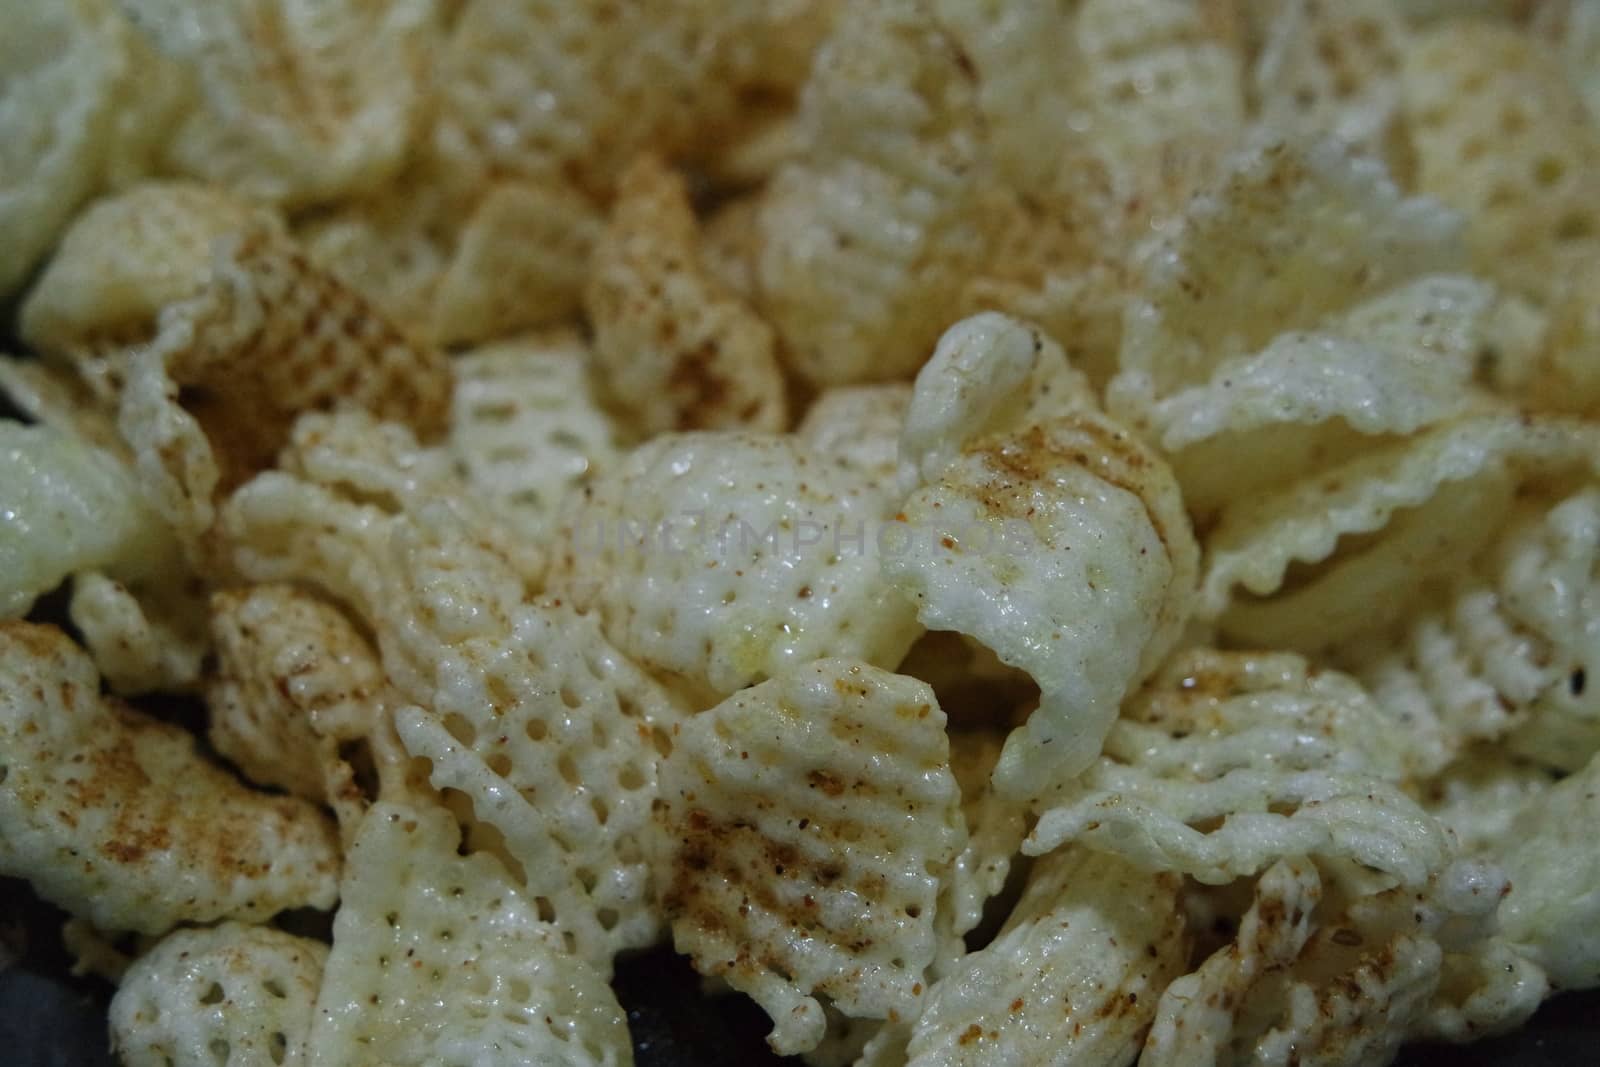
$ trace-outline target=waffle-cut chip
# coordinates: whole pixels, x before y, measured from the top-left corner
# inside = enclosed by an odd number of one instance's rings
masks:
[[[1045,418],[1015,431],[980,437],[903,504],[894,542],[881,556],[883,575],[916,604],[918,618],[927,628],[969,634],[1039,683],[1040,707],[1009,738],[995,774],[995,786],[1009,799],[1040,801],[1092,762],[1124,694],[1170,650],[1188,617],[1198,552],[1169,469],[1124,429],[1097,413],[1086,410]]]
[[[1068,160],[1067,139],[1073,136],[1073,121],[1082,106],[1071,71],[1078,60],[1074,18],[1069,6],[1053,0],[1025,0],[1021,2],[934,0],[931,7],[976,70],[977,100],[986,128],[996,168],[1009,185],[1032,197],[1055,193]]]
[[[1401,15],[1388,0],[1291,0],[1276,7],[1253,71],[1252,80],[1259,120],[1310,140],[1332,136],[1371,155],[1385,156],[1389,138],[1394,134],[1400,106],[1400,74],[1413,34]]]
[[[39,351],[73,368],[97,399],[113,405],[122,385],[129,349],[155,339],[162,308],[196,296],[212,273],[212,247],[218,239],[254,226],[274,227],[275,216],[221,190],[190,182],[151,181],[96,202],[75,219],[21,310],[19,325],[22,338]]]
[[[131,966],[109,1006],[112,1048],[127,1067],[214,1067],[220,1060],[241,1067],[303,1067],[315,1003],[328,951],[326,944],[269,928],[226,922],[209,929],[183,929],[169,935]]]
[[[1532,22],[1532,32],[1541,39],[1549,42],[1561,55],[1567,75],[1583,98],[1593,120],[1600,124],[1600,4],[1593,0],[1540,0]]]
[[[1405,111],[1417,157],[1417,188],[1467,213],[1469,243],[1475,265],[1487,275],[1535,299],[1548,293],[1575,254],[1592,254],[1600,241],[1600,132],[1573,86],[1564,78],[1559,55],[1516,27],[1462,19],[1429,30],[1408,54],[1403,77]]]
[[[936,919],[942,943],[933,973],[943,978],[966,952],[963,936],[980,925],[987,901],[1001,893],[1026,833],[1024,809],[996,795],[990,781],[1001,751],[1004,736],[998,733],[961,731],[950,735],[951,767],[961,792],[967,839],[942,886]]]
[[[110,157],[122,146],[148,137],[166,118],[163,108],[150,106],[150,81],[138,43],[109,0],[75,0],[46,4],[9,0],[0,11],[7,32],[0,46],[0,67],[8,72],[0,94],[0,300],[7,300],[53,243],[81,202],[101,188]]]
[[[0,874],[27,878],[41,896],[104,929],[160,934],[179,922],[206,922],[225,917],[259,922],[286,908],[332,906],[339,868],[338,842],[330,821],[302,800],[253,792],[201,757],[188,733],[134,712],[99,694],[99,680],[88,657],[56,628],[17,622],[0,624],[0,745],[7,771],[0,779]]]
[[[1536,796],[1545,791],[1558,777],[1543,767],[1508,756],[1493,746],[1483,746],[1469,751],[1432,778],[1425,787],[1423,797],[1429,811],[1454,835],[1464,856],[1484,853],[1503,840],[1513,819]]]
[[[968,445],[987,434],[1017,429],[1041,418],[1077,410],[1094,410],[1097,404],[1087,380],[1069,364],[1060,346],[1033,326],[998,313],[982,313],[958,322],[943,333],[931,357],[918,373],[901,435],[901,487],[907,491],[938,478]]]
[[[323,202],[373,187],[398,168],[422,117],[428,51],[436,45],[438,33],[434,0],[405,0],[377,5],[320,3],[316,0],[229,0],[194,9],[175,0],[118,0],[159,51],[181,64],[198,89],[193,104],[179,121],[162,155],[169,170],[236,189],[254,199],[294,206]]]
[[[185,691],[194,688],[211,645],[205,628],[203,591],[199,582],[179,569],[124,582],[99,571],[81,571],[73,575],[69,616],[107,685],[118,694]]]
[[[158,582],[181,579],[181,560],[170,531],[129,480],[126,469],[115,456],[82,441],[70,433],[41,425],[30,426],[0,419],[0,481],[4,482],[5,520],[0,526],[0,618],[19,618],[31,608],[35,599],[78,570],[105,570],[127,580],[146,579]]]
[[[855,661],[834,659],[805,664],[739,694],[687,722],[661,773],[666,825],[677,840],[667,904],[677,948],[691,957],[700,973],[720,976],[763,1006],[775,1023],[768,1043],[782,1055],[808,1050],[823,1038],[824,1018],[818,995],[848,1016],[895,1020],[914,1018],[920,1008],[925,972],[937,953],[936,910],[940,888],[965,839],[957,784],[950,771],[943,715],[926,685]]]
[[[891,668],[920,633],[913,607],[878,575],[878,554],[892,500],[866,477],[839,466],[791,436],[701,432],[657,436],[587,487],[563,522],[548,589],[601,616],[609,640],[645,667],[685,685],[703,707],[752,683],[818,657],[845,656]]]
[[[205,687],[210,719],[207,736],[215,750],[236,765],[250,780],[331,806],[348,836],[367,806],[351,766],[339,750],[342,743],[360,741],[375,731],[386,710],[384,677],[376,654],[339,610],[290,585],[262,585],[243,590],[227,590],[212,595],[210,623],[217,649],[217,670]]]
[[[448,447],[472,492],[489,501],[508,522],[529,535],[544,537],[556,517],[563,498],[621,460],[623,431],[602,407],[589,378],[593,355],[576,331],[562,330],[522,336],[476,348],[453,360],[454,388]]]
[[[1244,62],[1232,4],[1224,0],[1087,0],[1079,6],[1076,31],[1086,134],[1096,155],[1111,164],[1118,181],[1137,182],[1140,171],[1166,165],[1165,157],[1189,156],[1208,163],[1230,147],[1243,128],[1245,115]]]
[[[757,269],[758,306],[778,332],[793,370],[818,387],[903,377],[920,365],[952,314],[966,276],[984,259],[985,225],[979,216],[982,125],[971,76],[958,49],[917,0],[886,0],[845,5],[831,38],[822,46],[802,97],[801,122],[807,149],[802,159],[781,169],[765,188],[759,221],[763,248]]]
[[[1448,587],[1436,601],[1419,604],[1396,632],[1381,632],[1340,656],[1345,665],[1366,680],[1379,702],[1405,717],[1410,729],[1420,736],[1439,735],[1447,758],[1474,741],[1503,741],[1511,750],[1567,772],[1579,770],[1600,747],[1600,688],[1590,688],[1589,678],[1600,677],[1600,489],[1590,486],[1562,500],[1536,498],[1519,503],[1494,545],[1472,564],[1450,576]]]
[[[966,957],[931,989],[926,1008],[913,1025],[908,1050],[908,1067],[975,1067],[999,1063],[1123,1063],[1132,1061],[1154,1016],[1160,991],[1182,972],[1185,960],[1184,917],[1178,901],[1183,879],[1171,874],[1151,873],[1124,862],[1079,849],[1067,849],[1039,860],[1008,923],[990,945]]]
[[[1580,989],[1600,986],[1600,894],[1596,890],[1600,861],[1593,834],[1600,793],[1600,759],[1592,759],[1584,769],[1531,796],[1488,851],[1505,870],[1512,887],[1500,913],[1503,936],[1544,968],[1556,989]]]
[[[1159,1066],[1223,1064],[1242,1056],[1253,1062],[1339,1064],[1388,1062],[1404,1041],[1423,1039],[1470,1040],[1478,1028],[1484,1036],[1513,1028],[1525,1021],[1549,989],[1544,974],[1491,935],[1494,911],[1507,884],[1494,868],[1456,862],[1419,890],[1400,888],[1353,895],[1340,877],[1324,878],[1304,857],[1286,857],[1263,874],[1234,940],[1207,959],[1198,970],[1172,983],[1163,995],[1140,1062]]]
[[[1223,632],[1236,641],[1312,650],[1352,640],[1401,621],[1431,578],[1447,577],[1467,564],[1504,524],[1517,487],[1593,471],[1598,440],[1592,426],[1570,420],[1489,414],[1446,422],[1405,441],[1388,445],[1260,498],[1230,503],[1208,540],[1208,570],[1202,582],[1200,615],[1221,618]]]
[[[121,402],[119,428],[136,452],[141,476],[165,518],[182,532],[195,536],[211,526],[215,494],[235,488],[256,471],[270,467],[299,413],[337,407],[361,408],[429,436],[443,431],[448,418],[451,384],[450,367],[438,350],[416,343],[373,308],[365,298],[309,264],[299,249],[272,231],[256,229],[223,241],[216,249],[211,278],[198,295],[164,309],[157,338],[133,357]]]
[[[812,404],[796,429],[797,436],[814,451],[886,489],[894,484],[897,475],[899,440],[912,396],[912,388],[903,382],[873,385],[849,386],[825,390]]]
[[[745,428],[776,433],[787,428],[786,396],[772,329],[701,264],[699,234],[684,180],[654,156],[643,156],[622,175],[608,228],[598,243],[584,292],[584,306],[594,333],[596,362],[610,395],[645,435],[674,430]]]
[[[1409,885],[1420,885],[1448,861],[1450,844],[1442,828],[1396,785],[1404,772],[1405,736],[1348,675],[1315,670],[1297,655],[1277,653],[1223,653],[1198,649],[1176,656],[1134,701],[1106,738],[1105,754],[1040,817],[1023,850],[1037,856],[1070,841],[1116,854],[1150,869],[1181,871],[1211,885],[1253,874],[1287,856],[1350,856]]]
[[[309,1043],[307,1062],[312,1067],[343,1067],[360,1062],[412,1067],[441,1063],[494,1064],[510,1067],[632,1067],[632,1052],[624,1016],[602,975],[587,963],[564,952],[560,935],[539,918],[539,907],[489,854],[459,855],[460,833],[455,821],[442,809],[384,803],[370,809],[351,848]]]
[[[1464,267],[1459,218],[1433,201],[1406,198],[1377,161],[1348,158],[1336,144],[1324,143],[1309,149],[1268,138],[1236,156],[1219,182],[1189,205],[1182,222],[1159,252],[1146,260],[1143,294],[1129,314],[1120,355],[1120,375],[1107,396],[1111,412],[1127,417],[1185,387],[1207,382],[1223,361],[1259,351],[1286,330],[1304,329],[1419,276],[1458,272]]]

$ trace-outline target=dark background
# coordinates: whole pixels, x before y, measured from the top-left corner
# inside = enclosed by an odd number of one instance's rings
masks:
[[[16,1067],[110,1067],[114,1062],[107,1049],[105,1009],[111,990],[102,980],[70,978],[58,933],[64,914],[38,901],[23,882],[0,878],[0,949],[20,958],[0,971],[0,1062]],[[763,1067],[801,1062],[773,1056],[763,1042],[770,1025],[762,1012],[742,995],[708,1000],[699,995],[699,979],[684,960],[664,948],[618,962],[615,989],[628,1015],[638,1067]],[[1600,1063],[1600,990],[1559,997],[1547,1003],[1526,1028],[1513,1035],[1468,1046],[1418,1047],[1406,1050],[1396,1062],[1401,1067],[1569,1067]]]

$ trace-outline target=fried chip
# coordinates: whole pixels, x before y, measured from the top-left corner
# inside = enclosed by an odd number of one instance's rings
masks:
[[[1522,380],[1514,383],[1516,394],[1536,409],[1587,415],[1591,418],[1600,413],[1600,311],[1592,295],[1600,288],[1600,249],[1575,264],[1569,276],[1554,285],[1548,318],[1543,323],[1537,344],[1525,346],[1533,351],[1520,370]],[[1503,357],[1509,362],[1518,358],[1515,352],[1503,352]],[[1499,346],[1502,350],[1511,347],[1503,343]]]
[[[381,802],[369,810],[351,850],[309,1042],[307,1064],[320,1067],[376,1062],[402,1067],[441,1063],[490,1063],[533,1067],[631,1067],[632,1055],[625,1018],[602,975],[583,961],[564,953],[559,935],[538,917],[538,908],[490,855],[458,855],[459,829],[446,811]]]
[[[1184,969],[1183,911],[1177,903],[1183,880],[1172,874],[1151,874],[1130,864],[1080,849],[1067,849],[1039,861],[1005,927],[990,945],[967,956],[929,991],[925,1012],[913,1024],[908,1047],[908,1067],[1060,1062],[1125,1063],[1135,1056],[1156,1009],[1161,990]]]
[[[1350,856],[1409,885],[1421,885],[1449,859],[1450,844],[1444,830],[1395,784],[1403,775],[1406,738],[1348,675],[1316,670],[1298,656],[1191,650],[1172,659],[1111,728],[1101,759],[1064,791],[1060,801],[1041,815],[1022,851],[1038,856],[1069,841],[1118,855],[1149,869],[1180,871],[1211,885],[1254,873],[1283,858],[1301,855]]]
[[[984,225],[978,216],[982,127],[971,77],[957,48],[917,0],[845,4],[833,34],[821,48],[802,98],[800,119],[807,150],[801,159],[782,168],[765,187],[758,223],[763,247],[756,273],[758,306],[778,332],[792,370],[821,387],[900,377],[919,366],[950,317],[966,276],[984,257]]]
[[[198,89],[192,107],[181,117],[162,155],[172,171],[236,189],[254,199],[293,206],[325,201],[373,187],[398,168],[422,117],[428,51],[438,39],[434,0],[402,0],[378,5],[321,3],[316,0],[231,0],[194,9],[175,0],[117,0],[159,50],[179,63]]]
[[[951,768],[961,792],[967,839],[942,886],[936,919],[943,943],[933,969],[936,976],[944,977],[967,951],[962,937],[980,925],[987,901],[1001,893],[1026,833],[1024,810],[996,794],[990,781],[1003,744],[1003,734],[963,731],[950,735]]]
[[[1532,799],[1546,790],[1556,779],[1554,772],[1507,754],[1494,746],[1479,746],[1449,764],[1428,782],[1422,794],[1428,809],[1455,837],[1464,856],[1485,853],[1504,838],[1513,819]]]
[[[1563,59],[1567,75],[1584,99],[1592,118],[1600,124],[1600,5],[1593,0],[1539,0],[1532,22],[1532,33],[1556,47]]]
[[[74,435],[43,425],[28,426],[9,420],[0,420],[0,463],[5,471],[5,521],[0,524],[0,618],[19,618],[31,608],[35,599],[75,572],[106,570],[128,580],[177,581],[183,571],[172,534],[136,488],[128,483],[127,470],[115,456],[77,439]]]
[[[522,336],[474,349],[452,361],[454,385],[448,447],[472,492],[488,500],[508,522],[530,535],[546,536],[564,497],[621,460],[623,430],[602,407],[589,378],[594,356],[576,331],[561,330],[543,334]]]
[[[159,934],[181,921],[204,922],[221,918],[261,920],[292,907],[329,908],[335,900],[339,855],[332,823],[304,801],[253,792],[200,757],[189,733],[139,714],[99,695],[99,682],[90,659],[56,628],[18,622],[0,625],[0,672],[6,679],[0,713],[7,773],[0,780],[0,874],[28,878],[40,895],[104,929]],[[73,864],[59,862],[65,852],[78,857]]]
[[[661,771],[666,823],[677,840],[667,904],[676,944],[704,974],[720,976],[755,999],[775,1021],[769,1044],[782,1055],[812,1049],[825,1034],[820,995],[846,1015],[891,1020],[916,1016],[927,970],[939,948],[934,921],[940,886],[965,839],[957,784],[950,772],[943,716],[926,685],[855,661],[834,659],[802,665],[738,694],[686,723]]]
[[[184,691],[194,688],[210,645],[205,628],[203,600],[199,583],[177,567],[168,572],[136,577],[129,584],[97,571],[80,571],[73,576],[68,614],[102,677],[112,690],[121,694]]]
[[[323,943],[268,928],[227,922],[210,929],[183,929],[169,935],[131,966],[109,1006],[112,1048],[127,1067],[213,1067],[221,1059],[241,1067],[303,1067],[315,1003],[328,950]]]
[[[684,181],[653,156],[644,156],[622,175],[610,222],[597,246],[584,294],[584,305],[594,332],[596,361],[609,393],[645,435],[674,430],[742,428],[776,433],[787,428],[785,388],[776,355],[776,340],[771,328],[700,263],[699,235]]]
[[[588,486],[563,520],[548,589],[584,609],[598,611],[609,639],[643,666],[684,686],[701,707],[798,663],[829,656],[857,658],[888,668],[897,663],[919,633],[912,606],[878,575],[878,539],[893,501],[864,475],[839,466],[793,437],[730,433],[661,434]]]
[[[848,386],[825,390],[812,404],[796,429],[797,436],[814,451],[885,488],[893,485],[897,476],[899,440],[912,396],[912,388],[903,382],[876,385]]]
[[[1600,233],[1600,133],[1574,88],[1563,77],[1559,56],[1516,27],[1461,19],[1430,30],[1408,54],[1403,76],[1404,106],[1416,152],[1418,188],[1469,214],[1468,239],[1475,263],[1484,273],[1535,299],[1546,294],[1574,254],[1592,254]]]

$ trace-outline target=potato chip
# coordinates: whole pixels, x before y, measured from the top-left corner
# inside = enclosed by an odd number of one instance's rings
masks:
[[[700,263],[698,231],[684,182],[655,157],[644,156],[623,173],[609,225],[598,244],[584,293],[584,306],[594,331],[596,362],[609,393],[645,434],[674,430],[738,428],[777,432],[787,428],[785,388],[776,356],[776,341],[771,328]]]
[[[433,0],[407,0],[379,5],[325,5],[312,0],[214,3],[197,12],[173,0],[118,0],[135,23],[163,53],[180,62],[198,89],[194,105],[182,116],[163,153],[169,169],[232,188],[252,198],[292,206],[317,203],[371,188],[397,169],[422,118],[428,53],[438,38]]]
[[[160,934],[180,921],[263,920],[286,908],[333,906],[339,865],[337,841],[331,822],[304,801],[254,792],[200,757],[188,732],[138,714],[99,694],[99,680],[88,657],[55,628],[19,622],[0,625],[0,671],[6,679],[0,710],[7,773],[0,777],[0,874],[29,879],[41,896],[105,929]]]
[[[441,809],[381,803],[370,809],[352,846],[308,1047],[307,1063],[317,1067],[379,1062],[400,1067],[445,1063],[522,1065],[532,1067],[630,1067],[632,1058],[625,1018],[602,976],[583,961],[564,954],[559,936],[539,918],[537,906],[489,854],[458,855],[459,828]]]
[[[9,401],[12,407],[28,419],[68,434],[131,465],[132,456],[117,430],[114,414],[101,407],[83,381],[61,366],[35,359],[14,358],[0,354],[0,400]]]
[[[168,572],[138,577],[129,585],[98,571],[80,571],[73,576],[68,615],[106,684],[115,692],[125,694],[192,690],[199,677],[210,643],[205,628],[203,593],[199,582],[178,567]]]
[[[1533,298],[1545,296],[1573,255],[1593,254],[1600,235],[1600,133],[1574,89],[1562,75],[1560,57],[1518,28],[1486,22],[1461,20],[1430,30],[1408,54],[1403,77],[1404,105],[1416,152],[1418,188],[1469,214],[1468,239],[1475,263],[1484,273]]]
[[[791,437],[726,432],[660,435],[588,485],[563,519],[548,589],[601,616],[608,638],[641,665],[685,687],[697,704],[707,706],[745,686],[817,657],[845,656],[888,667],[896,664],[919,633],[913,607],[878,574],[877,551],[893,500],[862,474],[846,469]]]
[[[438,435],[448,421],[450,367],[436,350],[416,343],[377,312],[363,297],[312,266],[296,248],[274,233],[257,230],[224,240],[216,250],[211,279],[197,296],[164,309],[157,339],[135,355],[121,403],[119,427],[138,455],[140,473],[165,517],[184,533],[197,534],[211,526],[214,496],[271,465],[298,413],[337,406],[360,408],[407,425],[423,435]]]
[[[913,1018],[920,1008],[924,974],[938,950],[935,922],[940,886],[965,839],[957,784],[951,774],[942,713],[924,684],[855,661],[836,659],[802,665],[738,694],[686,723],[661,772],[666,824],[676,839],[672,883],[666,899],[677,949],[690,955],[700,973],[720,976],[755,999],[775,1021],[769,1044],[782,1055],[812,1049],[824,1036],[823,996],[845,1015],[892,1020]]]
[[[127,470],[116,457],[81,441],[70,433],[40,425],[31,426],[0,419],[0,464],[5,471],[5,521],[0,524],[0,618],[19,618],[31,608],[35,599],[76,571],[107,570],[127,580],[148,579],[156,583],[181,576],[181,563],[172,534],[127,477]]]
[[[826,390],[815,399],[796,429],[797,436],[814,451],[886,489],[893,485],[897,476],[899,440],[912,396],[912,388],[904,383],[887,383],[875,385],[849,386]]]
[[[212,597],[210,622],[217,649],[217,673],[206,682],[206,700],[210,715],[207,736],[213,747],[252,780],[332,807],[346,832],[352,831],[365,809],[365,798],[339,746],[367,738],[389,710],[384,675],[375,653],[340,611],[289,585],[263,585],[244,590],[222,591]]]
[[[801,123],[807,151],[801,161],[783,167],[764,189],[759,221],[763,250],[756,270],[759,308],[777,330],[793,370],[815,386],[901,378],[921,364],[941,330],[951,321],[952,306],[968,274],[984,257],[984,224],[978,216],[982,126],[970,73],[957,47],[916,0],[884,0],[868,4],[845,4],[833,34],[820,50],[801,102]]]
[[[1055,853],[1036,864],[1022,897],[998,937],[984,949],[967,956],[929,991],[926,1010],[914,1023],[908,1049],[908,1067],[1075,1062],[1122,1063],[1133,1060],[1154,1015],[1160,991],[1182,971],[1185,960],[1182,911],[1177,903],[1183,880],[1172,874],[1151,874],[1125,862],[1073,848]]]
[[[1134,701],[1106,738],[1104,755],[1041,815],[1022,851],[1038,856],[1069,841],[1122,856],[1148,869],[1180,871],[1212,885],[1257,872],[1283,858],[1300,855],[1349,856],[1408,885],[1420,885],[1449,859],[1449,842],[1441,827],[1395,784],[1404,771],[1405,737],[1348,675],[1316,670],[1296,655],[1190,651],[1176,656]]]
[[[211,929],[186,929],[173,932],[131,966],[112,1002],[109,1010],[112,1048],[127,1067],[212,1067],[219,1062],[246,1067],[302,1067],[306,1062],[306,1043],[328,949],[324,943],[266,928],[227,922]]]
[[[1524,346],[1533,350],[1520,369],[1520,381],[1514,382],[1514,390],[1533,408],[1594,416],[1600,413],[1600,311],[1592,295],[1600,284],[1600,248],[1574,265],[1570,275],[1554,284],[1548,319],[1543,322],[1537,345]],[[1503,352],[1508,346],[1503,343],[1499,346],[1506,361],[1517,360],[1517,352]]]
[[[902,505],[898,536],[880,558],[884,575],[917,604],[917,618],[930,629],[965,632],[1034,678],[1043,693],[1039,707],[1008,741],[994,777],[997,788],[1010,800],[1042,800],[1091,763],[1128,687],[1153,668],[1180,634],[1192,594],[1197,552],[1169,470],[1126,431],[1093,411],[1075,411],[976,439]],[[910,448],[919,402],[914,398],[903,444],[902,470],[908,457],[937,455],[937,450]]]
[[[1024,812],[1018,804],[1008,802],[997,795],[989,782],[1001,753],[1003,734],[963,731],[950,735],[951,767],[961,792],[967,839],[942,887],[936,918],[943,944],[933,969],[936,976],[944,977],[966,952],[963,936],[978,927],[988,901],[1001,893],[1026,833]]]
[[[1600,5],[1591,0],[1539,0],[1532,24],[1533,34],[1552,44],[1561,53],[1567,75],[1583,98],[1592,118],[1600,123]]]
[[[90,975],[104,979],[114,985],[120,984],[129,966],[158,942],[159,938],[137,935],[120,937],[103,932],[81,919],[69,918],[62,924],[60,933],[62,946],[71,958],[71,973],[76,977]]]
[[[564,497],[621,459],[623,432],[601,405],[589,377],[594,356],[576,331],[561,330],[514,338],[477,348],[452,360],[454,385],[448,447],[472,493],[488,500],[507,521],[529,535],[546,536]]]
[[[1331,137],[1380,157],[1394,132],[1400,104],[1400,71],[1413,37],[1401,14],[1385,0],[1327,3],[1317,0],[1290,0],[1275,9],[1251,77],[1260,121],[1311,139]]]
[[[1430,780],[1422,793],[1427,808],[1456,838],[1464,855],[1484,853],[1503,840],[1513,819],[1533,798],[1546,790],[1557,779],[1554,773],[1542,767],[1510,756],[1493,746],[1481,746],[1470,750]]]

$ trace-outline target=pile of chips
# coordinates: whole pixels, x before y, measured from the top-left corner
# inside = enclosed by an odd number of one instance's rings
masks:
[[[819,1067],[1384,1062],[1409,1040],[1467,1041],[1517,1028],[1552,993],[1600,983],[1600,4],[1600,0],[668,0],[653,4],[543,0],[0,0],[0,295],[21,346],[0,360],[0,611],[0,868],[64,909],[79,965],[117,981],[110,1038],[127,1065],[631,1065],[633,1049],[609,980],[618,955],[669,942],[722,994],[748,995],[772,1017],[771,1048]],[[163,716],[173,693],[204,702],[203,737]],[[331,914],[331,940],[305,936],[304,908]]]

